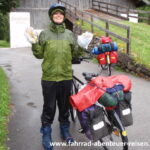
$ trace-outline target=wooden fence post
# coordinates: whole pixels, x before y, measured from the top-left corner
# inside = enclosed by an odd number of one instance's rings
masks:
[[[83,20],[83,16],[84,16],[82,11],[82,17],[81,24],[83,25],[84,24]]]
[[[119,16],[119,8],[120,7],[116,6],[116,15]]]
[[[109,30],[109,24],[110,23],[106,22],[106,29]],[[106,36],[108,37],[109,35],[110,34],[106,32]]]
[[[129,7],[127,10],[127,18],[129,21]]]
[[[93,9],[91,7],[92,5],[91,0],[89,0],[89,9]]]
[[[91,24],[91,32],[94,33],[94,31],[93,24]],[[93,16],[91,16],[91,22],[93,23]]]
[[[109,12],[108,9],[109,11],[108,6],[108,4],[107,4],[106,8],[107,10],[107,14]]]
[[[92,5],[92,10],[93,8],[93,0],[91,1]]]
[[[150,13],[148,16],[148,23],[150,26]]]
[[[75,18],[77,15],[77,8],[75,6],[74,10],[75,8]]]
[[[130,52],[131,45],[130,32],[130,26],[127,31],[127,37],[129,41],[128,41],[126,46],[127,50],[127,53],[129,56]]]
[[[100,3],[98,3],[99,11],[101,8]]]

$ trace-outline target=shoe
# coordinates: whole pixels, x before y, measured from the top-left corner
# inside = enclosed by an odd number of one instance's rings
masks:
[[[43,135],[42,138],[42,143],[45,150],[52,150],[53,148],[53,146],[51,144],[52,140],[51,137],[51,133],[52,131],[51,126],[44,126],[46,127],[42,127],[40,131]]]
[[[60,130],[61,138],[66,141],[67,144],[70,144],[74,142],[74,140],[69,131],[69,126],[70,128],[69,124],[60,124]]]

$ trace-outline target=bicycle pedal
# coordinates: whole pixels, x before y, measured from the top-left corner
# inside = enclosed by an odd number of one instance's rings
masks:
[[[78,132],[84,134],[84,129],[80,128],[79,130],[78,128]]]
[[[120,134],[118,130],[116,129],[114,129],[113,134],[117,136],[121,135]]]

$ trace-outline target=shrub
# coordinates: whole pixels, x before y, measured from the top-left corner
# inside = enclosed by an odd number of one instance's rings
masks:
[[[0,21],[1,19],[0,24],[0,40],[4,40],[9,41],[9,18],[7,14],[4,14],[0,13]]]

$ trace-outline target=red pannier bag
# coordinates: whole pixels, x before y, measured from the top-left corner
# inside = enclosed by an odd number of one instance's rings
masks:
[[[116,51],[111,51],[113,52],[110,52],[109,56],[110,54],[110,63],[112,64],[113,63],[117,63],[118,59],[118,55]]]
[[[129,76],[123,75],[114,75],[116,76],[105,77],[99,76],[90,81],[84,88],[80,90],[77,94],[70,96],[70,102],[72,106],[76,109],[81,112],[82,111],[87,108],[93,105],[105,92],[106,88],[111,88],[116,84],[123,84],[124,86],[124,87],[123,91],[125,92],[130,91],[132,85],[131,80],[127,77]]]
[[[99,64],[106,64],[107,63],[105,54],[103,52],[101,55],[100,53],[97,57],[97,61],[98,59]]]
[[[106,92],[102,90],[97,88],[95,85],[95,87],[90,85],[90,83],[88,84],[80,91],[76,94],[71,96],[70,98],[70,102],[72,106],[76,109],[78,109],[79,112],[80,110],[80,112],[89,107],[93,105],[99,98],[100,97]]]

